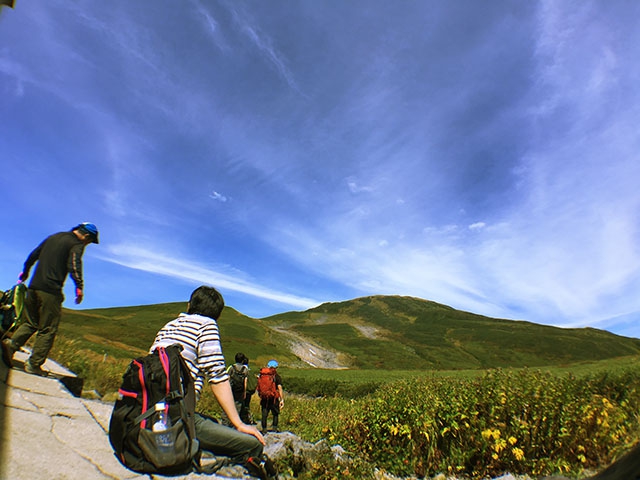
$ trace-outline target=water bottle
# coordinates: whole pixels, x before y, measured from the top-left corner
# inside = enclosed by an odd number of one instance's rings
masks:
[[[159,451],[164,452],[170,452],[174,446],[174,442],[170,433],[168,430],[171,425],[170,419],[167,414],[166,407],[164,402],[160,402],[155,405],[156,419],[152,427],[152,431],[158,434],[154,436]]]

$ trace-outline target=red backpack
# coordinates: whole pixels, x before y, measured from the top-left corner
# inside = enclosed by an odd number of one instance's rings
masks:
[[[257,390],[258,394],[261,399],[269,399],[276,398],[279,396],[276,384],[275,376],[276,372],[275,368],[264,367],[260,370],[258,379]]]

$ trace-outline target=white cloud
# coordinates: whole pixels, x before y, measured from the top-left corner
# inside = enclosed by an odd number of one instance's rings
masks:
[[[224,203],[228,201],[228,198],[225,196],[221,194],[216,191],[214,191],[208,196],[214,200]]]
[[[309,298],[296,296],[266,288],[246,280],[245,275],[238,271],[224,266],[204,266],[203,264],[180,258],[174,253],[168,253],[156,250],[149,246],[142,248],[135,245],[122,243],[107,245],[106,250],[98,251],[94,256],[102,260],[129,268],[162,275],[189,282],[195,282],[213,285],[218,288],[230,290],[256,297],[273,301],[296,308],[310,308],[320,305],[320,301]]]
[[[369,186],[362,186],[358,185],[355,181],[348,181],[347,183],[350,191],[355,194],[365,192],[372,192],[373,188]]]

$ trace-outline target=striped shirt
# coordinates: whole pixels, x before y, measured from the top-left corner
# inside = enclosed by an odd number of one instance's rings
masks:
[[[215,319],[195,314],[189,314],[181,313],[178,318],[167,323],[157,334],[149,352],[153,352],[159,346],[167,347],[178,342],[183,346],[182,354],[195,381],[196,394],[199,398],[206,379],[211,383],[218,383],[228,380],[225,362],[222,352],[218,327]]]

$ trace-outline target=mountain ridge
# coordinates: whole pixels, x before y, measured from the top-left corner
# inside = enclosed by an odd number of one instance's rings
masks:
[[[561,365],[640,354],[640,340],[593,328],[565,328],[538,324],[524,320],[497,319],[455,309],[449,306],[414,297],[376,295],[338,302],[328,302],[308,310],[287,312],[257,319],[249,317],[230,307],[225,308],[219,322],[225,356],[232,363],[235,352],[242,351],[258,364],[266,363],[269,358],[278,358],[281,364],[295,368],[319,368],[448,370]],[[186,303],[168,303],[142,306],[84,310],[66,310],[60,329],[61,335],[94,351],[124,358],[148,349],[158,329],[185,309]]]

